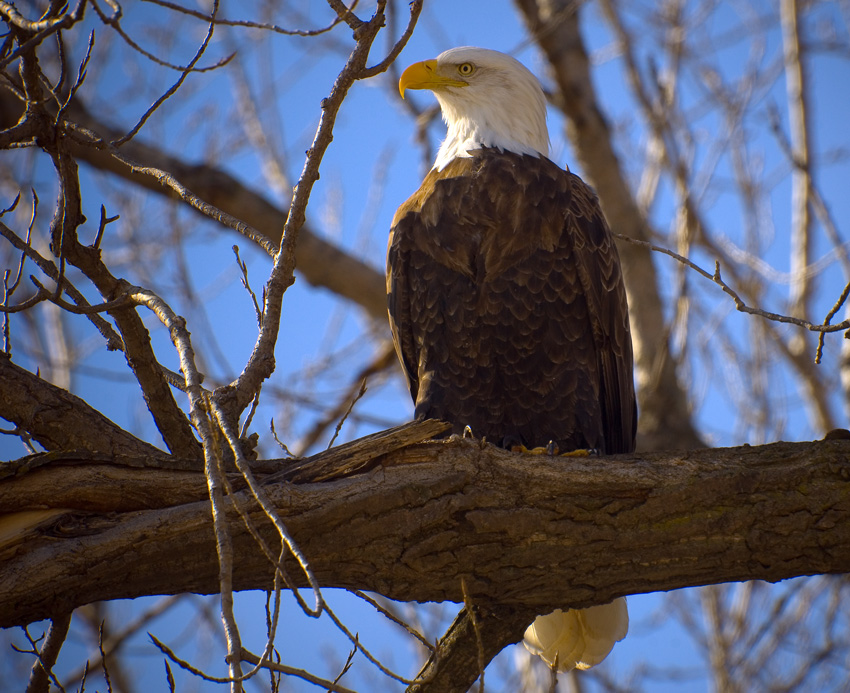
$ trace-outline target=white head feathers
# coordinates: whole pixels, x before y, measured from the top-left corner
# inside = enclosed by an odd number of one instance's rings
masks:
[[[435,59],[412,65],[402,75],[399,89],[431,89],[441,105],[443,118],[447,125],[447,135],[440,148],[433,167],[441,171],[453,158],[470,156],[469,152],[482,147],[492,147],[523,154],[548,156],[549,142],[546,120],[546,100],[539,81],[527,68],[511,56],[492,50],[473,47],[459,47],[445,51]]]

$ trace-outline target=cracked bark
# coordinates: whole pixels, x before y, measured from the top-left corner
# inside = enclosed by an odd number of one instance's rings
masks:
[[[311,459],[327,480],[311,481],[302,464],[300,482],[273,481],[265,486],[323,586],[372,590],[396,600],[462,602],[461,578],[475,604],[544,611],[558,606],[586,607],[622,595],[747,579],[774,581],[800,575],[850,571],[850,441],[828,441],[570,460],[510,453],[470,441],[428,442],[363,457],[352,469],[345,455],[333,450]],[[183,592],[214,593],[219,587],[209,508],[201,472],[129,467],[130,461],[106,464],[79,458],[73,467],[53,462],[0,480],[0,627],[26,623],[97,600]],[[261,512],[239,493],[229,498],[235,555],[234,585],[238,589],[268,589],[272,572],[232,510],[233,499],[247,506],[270,540],[273,535]],[[328,476],[325,455],[333,453],[345,476]],[[26,512],[36,508],[48,513],[40,523],[28,524]],[[39,500],[25,490],[28,484],[42,489]]]

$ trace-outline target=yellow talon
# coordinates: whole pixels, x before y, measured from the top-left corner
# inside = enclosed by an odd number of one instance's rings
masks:
[[[511,446],[510,450],[514,452],[537,455],[541,455],[546,454],[552,456],[575,457],[585,457],[597,454],[596,449],[578,449],[562,453],[559,452],[558,444],[551,440],[547,446],[540,446],[530,449],[522,444]]]
[[[577,449],[569,452],[561,453],[560,456],[569,457],[585,457],[590,456],[596,452],[588,449]]]

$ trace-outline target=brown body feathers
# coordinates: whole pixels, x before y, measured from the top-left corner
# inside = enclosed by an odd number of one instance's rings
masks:
[[[416,406],[415,417],[451,421],[457,434],[469,425],[474,435],[499,445],[544,446],[554,440],[561,452],[590,447],[609,454],[634,450],[636,420],[632,350],[625,293],[617,251],[594,192],[577,177],[547,159],[484,148],[429,173],[419,190],[397,210],[389,240],[387,278],[389,316],[394,340]]]

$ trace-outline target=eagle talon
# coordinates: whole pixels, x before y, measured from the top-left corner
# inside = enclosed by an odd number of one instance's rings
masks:
[[[595,448],[588,448],[586,449],[578,449],[562,453],[558,456],[569,457],[578,457],[599,456],[599,450]]]
[[[550,440],[547,446],[546,445],[546,450],[548,455],[553,456],[558,455],[559,451],[559,447],[555,441]]]
[[[551,454],[549,451],[549,446],[543,447],[544,446],[539,446],[532,448],[528,448],[522,444],[510,446],[510,450],[513,452],[536,455]]]
[[[465,425],[462,436],[465,439],[470,438],[468,439],[473,439],[474,437],[473,431],[469,425]]]

